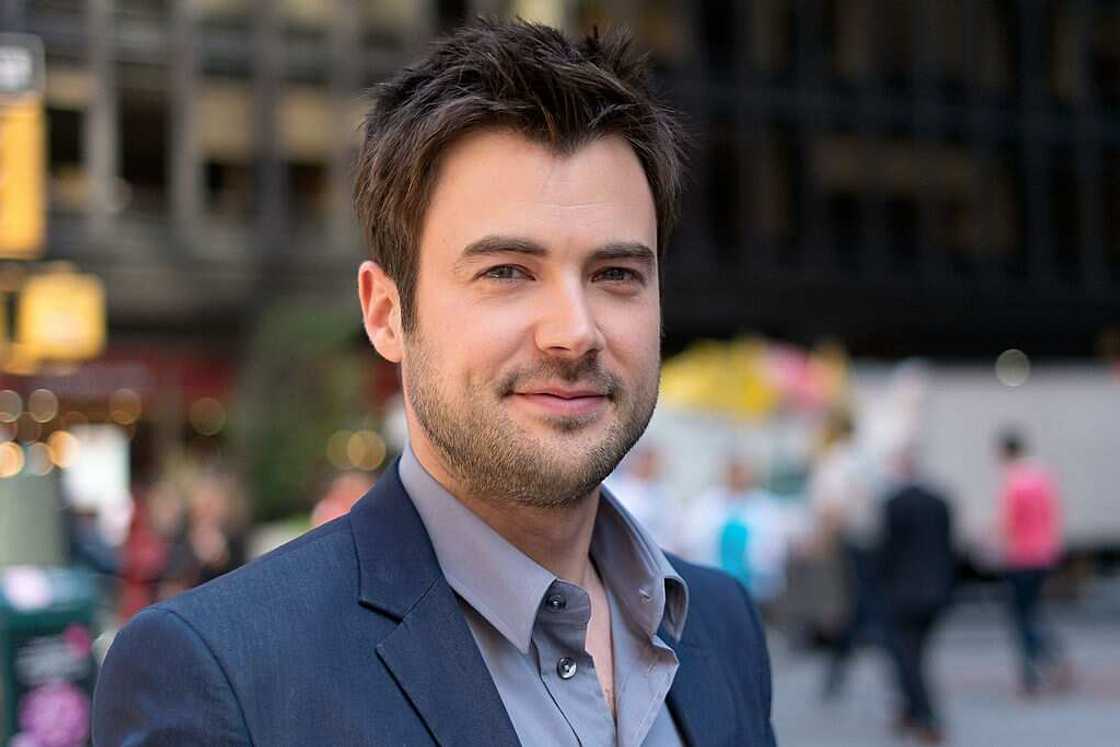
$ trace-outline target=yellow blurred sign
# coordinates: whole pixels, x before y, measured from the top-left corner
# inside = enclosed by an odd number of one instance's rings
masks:
[[[45,227],[45,148],[44,117],[41,98],[29,94],[23,101],[0,103],[0,259],[34,259],[42,254]]]
[[[104,349],[106,335],[106,316],[104,291],[101,282],[96,276],[66,272],[52,272],[28,278],[20,293],[17,320],[17,340],[22,351],[35,360],[78,361],[95,357]]]
[[[40,40],[34,36],[0,33],[0,259],[35,259],[42,253],[45,233],[45,188],[46,154],[45,119],[42,100],[43,78],[43,48]]]

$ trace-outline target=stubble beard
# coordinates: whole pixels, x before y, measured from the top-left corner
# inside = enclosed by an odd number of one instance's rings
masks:
[[[544,360],[528,369],[515,370],[457,402],[442,389],[440,375],[416,330],[409,341],[406,394],[417,420],[457,484],[457,488],[480,500],[542,508],[562,508],[583,501],[608,476],[644,432],[652,416],[657,398],[657,370],[628,390],[591,355],[578,361]],[[593,426],[587,417],[552,418],[547,425],[557,435],[569,434],[568,443],[533,437],[508,416],[504,401],[523,381],[591,384],[607,393],[609,412],[599,417],[614,417],[604,434],[593,440],[579,438],[580,431]]]

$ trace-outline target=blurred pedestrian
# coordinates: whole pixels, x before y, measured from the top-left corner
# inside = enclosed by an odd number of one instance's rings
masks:
[[[372,487],[374,480],[369,473],[352,470],[337,475],[331,482],[326,492],[313,509],[311,516],[311,527],[316,527],[347,514],[353,505]]]
[[[639,523],[648,530],[660,546],[672,549],[675,540],[672,533],[675,516],[662,483],[663,467],[661,453],[655,446],[647,445],[637,448],[604,484]]]
[[[954,563],[951,510],[945,498],[922,478],[912,450],[907,449],[896,457],[894,465],[898,480],[888,493],[883,508],[882,536],[879,555],[881,588],[883,593],[886,643],[894,664],[903,705],[896,725],[900,731],[913,734],[922,743],[937,744],[943,742],[943,727],[937,714],[926,669],[926,654],[929,638],[950,600],[954,578]]]
[[[709,566],[722,567],[724,563],[724,551],[722,547],[722,535],[730,510],[744,498],[752,486],[751,472],[746,464],[738,456],[730,456],[724,464],[720,481],[694,498],[687,507],[679,533],[679,549],[683,557],[693,562]],[[738,571],[731,571],[741,580],[745,580]]]
[[[241,565],[245,558],[245,546],[239,493],[231,476],[207,472],[190,479],[186,492],[185,511],[171,548],[161,596],[166,598],[216,578]]]
[[[718,567],[735,577],[748,588],[764,613],[772,614],[775,601],[785,587],[790,541],[790,523],[779,499],[759,484],[755,470],[748,461],[734,454],[726,462],[721,483],[708,490],[696,499],[682,531],[682,549],[687,558],[695,562]]]
[[[166,483],[152,485],[144,481],[135,481],[133,488],[134,508],[127,535],[121,551],[121,576],[120,593],[117,608],[121,623],[126,622],[141,609],[155,602],[159,597],[159,587],[168,565],[171,536],[163,531],[164,527],[158,514],[163,509],[168,498],[160,494],[170,489],[170,485]]]
[[[66,529],[70,563],[92,571],[100,576],[114,577],[119,573],[120,561],[118,551],[106,538],[100,522],[100,506],[84,496],[70,495],[64,510],[64,525]]]
[[[1025,695],[1036,695],[1045,683],[1064,689],[1072,684],[1072,669],[1054,632],[1044,623],[1041,612],[1042,592],[1046,579],[1061,557],[1061,511],[1059,494],[1053,477],[1045,467],[1028,457],[1025,438],[1018,430],[1008,429],[1000,437],[998,449],[1004,472],[999,501],[999,517],[1004,563],[1010,595],[1010,608],[1020,655],[1020,690]]]
[[[819,544],[823,547],[838,547],[843,573],[847,602],[844,617],[834,635],[823,691],[825,698],[838,695],[843,686],[849,661],[858,644],[878,641],[881,637],[880,600],[877,576],[878,564],[876,557],[880,517],[874,473],[856,440],[855,422],[850,412],[840,409],[830,414],[825,425],[824,446],[809,483],[809,498],[824,538]]]

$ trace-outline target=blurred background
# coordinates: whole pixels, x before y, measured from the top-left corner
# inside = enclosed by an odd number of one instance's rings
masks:
[[[1115,744],[1120,710],[1120,221],[1120,3],[1091,0],[0,0],[0,738],[22,746],[82,744],[96,662],[117,627],[142,606],[199,584],[350,508],[405,442],[396,372],[371,351],[359,325],[354,272],[364,253],[349,199],[365,90],[419,55],[428,39],[479,14],[526,17],[577,33],[624,23],[650,53],[657,85],[686,118],[696,144],[681,224],[665,272],[665,358],[661,402],[649,431],[609,484],[670,550],[736,572],[762,602],[774,651],[776,728],[783,744],[891,744],[941,738],[955,744]],[[945,500],[951,512],[953,604],[939,607],[928,658],[937,728],[904,709],[907,679],[885,603],[889,585],[864,578],[847,549],[884,554],[889,499],[915,483]],[[1014,429],[1043,484],[1026,499],[1059,547],[1027,568],[1047,570],[1038,629],[1006,572],[1024,569],[1015,556],[1016,465],[1001,458],[1000,437]],[[929,588],[933,554],[903,586]],[[1058,672],[1031,686],[1031,667]]]

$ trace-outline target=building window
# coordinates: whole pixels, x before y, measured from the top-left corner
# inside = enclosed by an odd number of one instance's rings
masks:
[[[82,110],[48,107],[46,111],[47,125],[51,207],[71,211],[80,211],[84,208],[86,186],[82,158],[82,135],[84,123],[84,114]]]
[[[168,194],[167,187],[168,111],[166,99],[161,95],[149,92],[131,92],[123,88],[119,94],[120,120],[119,137],[120,175],[126,186],[122,206],[139,213],[157,215],[166,211]]]

